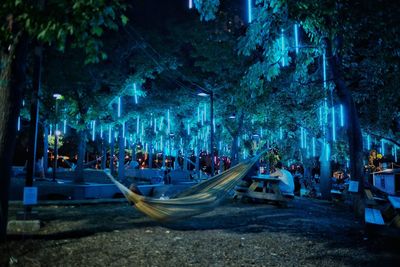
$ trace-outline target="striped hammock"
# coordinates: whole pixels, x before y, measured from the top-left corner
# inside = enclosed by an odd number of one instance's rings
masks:
[[[110,174],[110,178],[122,192],[129,202],[133,203],[136,208],[150,217],[156,220],[163,221],[171,221],[185,218],[200,214],[214,209],[220,202],[235,186],[238,180],[242,179],[248,172],[260,157],[261,154],[241,163],[209,179],[183,191],[174,198],[168,199],[161,199],[143,196],[133,192],[116,180]]]

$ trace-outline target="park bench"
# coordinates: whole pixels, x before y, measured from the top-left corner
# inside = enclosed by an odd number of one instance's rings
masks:
[[[400,228],[400,212],[399,214],[400,208],[400,197],[393,196],[389,196],[388,198],[392,208],[394,211],[394,216],[390,223],[390,225],[392,225],[398,228]]]
[[[382,225],[386,224],[385,223],[381,213],[380,210],[371,208],[365,208],[365,222],[369,224]]]

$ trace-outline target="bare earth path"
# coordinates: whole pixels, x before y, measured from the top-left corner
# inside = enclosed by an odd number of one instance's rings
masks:
[[[329,203],[304,199],[295,199],[289,208],[280,208],[265,204],[247,204],[228,201],[214,211],[179,222],[164,224],[153,221],[126,204],[109,204],[86,206],[45,206],[36,208],[39,212],[44,225],[38,233],[32,236],[10,235],[8,243],[0,246],[0,263],[12,262],[9,266],[192,266],[396,266],[400,261],[400,238],[391,236],[367,237],[363,232],[363,226],[355,220],[351,212],[342,207],[336,207]],[[12,218],[18,208],[13,206],[10,212]]]

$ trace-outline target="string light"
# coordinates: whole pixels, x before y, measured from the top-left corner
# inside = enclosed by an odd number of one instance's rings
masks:
[[[133,84],[134,92],[135,104],[138,104],[138,99],[136,87],[136,83]]]
[[[248,22],[251,23],[252,21],[252,0],[247,0],[248,16]]]
[[[284,31],[285,30],[281,29],[281,41],[282,57],[282,65],[284,68],[285,64],[285,46],[284,35]]]
[[[122,116],[121,115],[121,97],[118,97],[118,117]]]
[[[296,24],[294,25],[295,41],[295,46],[296,54],[300,53],[299,52],[298,31],[298,24]]]
[[[96,122],[94,119],[92,122],[92,141],[95,141],[95,132]]]
[[[332,107],[332,140],[335,141],[336,141],[336,126],[335,113],[335,109],[333,105]]]
[[[342,103],[340,106],[340,126],[343,127],[344,127],[344,109]]]

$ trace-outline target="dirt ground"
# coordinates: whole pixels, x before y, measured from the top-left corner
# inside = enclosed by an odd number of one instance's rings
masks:
[[[364,226],[355,220],[352,213],[343,206],[336,206],[328,202],[299,198],[294,200],[288,208],[281,208],[266,204],[244,203],[230,200],[211,212],[182,221],[164,224],[153,221],[140,213],[127,204],[106,204],[86,206],[47,206],[37,207],[43,226],[36,235],[9,235],[8,242],[0,247],[2,265],[19,266],[210,266],[390,266],[400,262],[400,238],[390,235],[367,236],[364,232]],[[12,206],[10,212],[12,217],[19,208]]]

